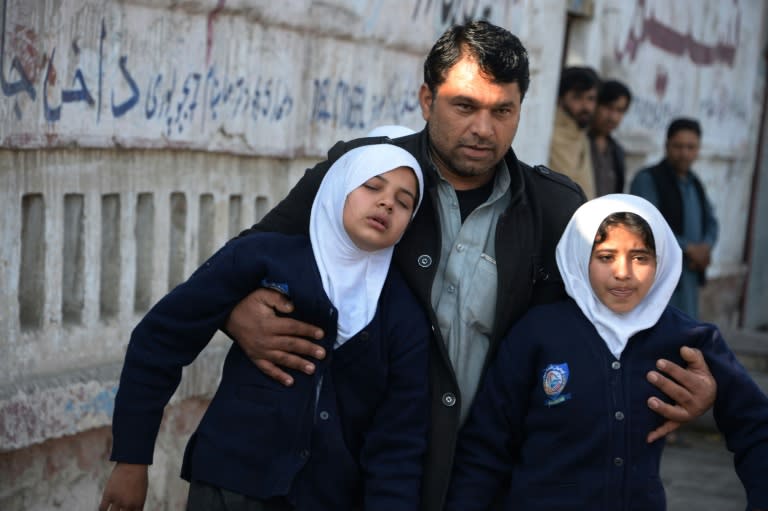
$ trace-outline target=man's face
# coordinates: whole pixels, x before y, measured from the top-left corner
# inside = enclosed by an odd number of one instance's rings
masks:
[[[420,88],[419,97],[423,117],[428,123],[434,161],[443,175],[456,189],[461,190],[476,188],[489,181],[494,175],[496,165],[509,149],[516,133],[520,117],[521,93],[518,83],[495,83],[482,72],[472,57],[463,57],[447,73],[444,81],[434,95],[425,84]]]
[[[666,158],[668,162],[678,175],[687,173],[698,156],[700,147],[700,138],[694,131],[688,130],[680,130],[667,140],[666,145]]]
[[[611,134],[620,124],[628,108],[628,97],[622,96],[609,103],[605,104],[598,104],[595,109],[591,124],[592,131],[600,135],[606,136]]]
[[[594,114],[597,102],[597,87],[583,91],[568,90],[559,100],[559,104],[568,115],[573,118],[581,129],[587,128]]]

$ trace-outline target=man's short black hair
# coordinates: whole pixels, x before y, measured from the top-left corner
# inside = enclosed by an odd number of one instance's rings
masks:
[[[701,128],[699,123],[696,119],[680,117],[673,120],[670,124],[667,131],[667,140],[673,137],[677,132],[686,130],[694,132],[701,139]]]
[[[577,66],[573,66],[562,69],[559,85],[558,98],[562,98],[569,91],[583,92],[595,88],[599,88],[600,84],[600,80],[596,71],[589,67]]]
[[[424,63],[424,81],[432,93],[436,93],[437,87],[442,84],[448,71],[465,55],[472,57],[478,64],[482,72],[491,78],[493,82],[503,84],[516,82],[520,89],[522,99],[527,91],[530,81],[528,54],[525,48],[517,37],[507,30],[486,21],[473,21],[463,25],[456,25],[446,31],[434,44]]]
[[[597,101],[598,105],[606,105],[614,102],[621,97],[627,97],[627,107],[631,103],[632,97],[630,89],[622,82],[615,80],[607,80],[602,83],[598,92]]]

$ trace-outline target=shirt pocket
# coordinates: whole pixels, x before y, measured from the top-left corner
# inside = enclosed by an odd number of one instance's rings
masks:
[[[495,313],[497,290],[497,268],[495,259],[485,253],[481,253],[473,268],[466,268],[470,275],[462,292],[459,313],[462,320],[468,325],[485,335],[491,335]]]

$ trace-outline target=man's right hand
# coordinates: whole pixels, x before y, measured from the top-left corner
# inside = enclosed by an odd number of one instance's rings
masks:
[[[288,368],[311,374],[315,371],[315,365],[303,357],[311,357],[322,360],[325,356],[325,349],[308,339],[321,340],[324,334],[322,330],[313,325],[290,318],[277,316],[277,312],[288,313],[293,312],[293,305],[286,296],[274,290],[261,288],[253,292],[241,301],[232,311],[225,326],[227,331],[262,372],[287,386],[293,385],[293,378],[282,369]]]
[[[706,243],[690,243],[686,246],[685,253],[689,260],[689,267],[695,271],[704,271],[709,266],[711,259],[711,247]]]

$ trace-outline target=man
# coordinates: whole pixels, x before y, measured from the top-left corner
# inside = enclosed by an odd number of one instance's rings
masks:
[[[685,118],[679,118],[672,121],[668,128],[665,150],[665,158],[657,165],[641,169],[631,183],[630,192],[645,198],[657,206],[676,235],[684,255],[684,265],[681,277],[670,303],[687,313],[694,318],[698,318],[698,286],[705,284],[705,271],[710,263],[712,248],[717,240],[719,227],[710,202],[701,182],[691,168],[699,153],[701,138],[701,129],[697,120]]]
[[[562,71],[558,92],[558,101],[549,153],[548,167],[565,174],[580,186],[588,199],[595,198],[596,191],[590,147],[586,132],[595,111],[600,81],[596,72],[589,67],[568,67]]]
[[[589,137],[596,196],[623,192],[625,181],[625,154],[623,149],[616,139],[612,136],[612,132],[617,129],[629,107],[631,100],[631,93],[628,87],[621,82],[614,80],[609,80],[602,83],[597,98],[597,105],[589,127],[588,136]]]
[[[428,312],[435,333],[430,349],[431,428],[423,488],[424,510],[441,510],[451,472],[457,432],[475,393],[481,374],[503,334],[531,305],[555,300],[566,296],[555,262],[555,246],[566,224],[583,197],[571,181],[543,167],[533,168],[519,161],[510,148],[519,123],[521,104],[529,83],[528,57],[520,41],[506,30],[483,21],[452,27],[437,40],[424,63],[424,82],[419,91],[419,100],[426,126],[423,131],[391,141],[413,153],[426,173],[422,207],[396,248],[394,261]],[[326,353],[307,339],[322,336],[318,328],[274,314],[291,312],[293,305],[279,293],[259,290],[238,305],[230,316],[227,329],[262,370],[289,385],[301,372],[312,373],[314,365],[303,357],[322,358]],[[654,372],[648,377],[679,405],[671,405],[653,397],[648,404],[672,421],[686,421],[708,409],[714,399],[714,382],[702,359],[689,357],[689,371],[664,361],[663,370],[682,385]],[[362,139],[333,147],[327,160],[310,169],[282,202],[253,228],[306,233],[309,216],[308,206],[329,163],[349,148],[378,139]],[[677,427],[677,422],[668,422],[649,436],[652,441]]]

